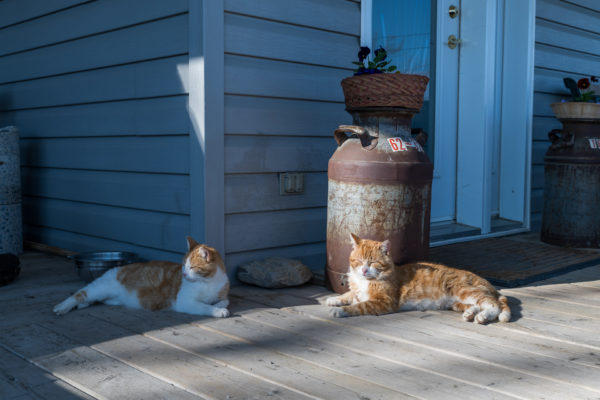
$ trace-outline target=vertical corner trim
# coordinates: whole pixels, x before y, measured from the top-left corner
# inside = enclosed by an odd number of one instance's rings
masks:
[[[224,7],[222,1],[202,0],[189,0],[189,96],[188,109],[190,121],[190,219],[190,234],[224,254],[224,69]]]

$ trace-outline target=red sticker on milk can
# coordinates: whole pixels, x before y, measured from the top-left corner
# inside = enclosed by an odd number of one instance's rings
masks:
[[[589,138],[590,147],[593,149],[600,149],[600,138]]]
[[[403,151],[407,151],[409,148],[413,148],[420,152],[423,152],[421,145],[415,140],[411,138],[410,140],[406,140],[402,138],[398,137],[388,138],[388,142],[393,152]]]

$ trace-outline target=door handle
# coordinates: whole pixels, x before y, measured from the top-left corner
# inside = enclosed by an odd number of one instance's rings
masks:
[[[458,38],[454,35],[450,35],[448,38],[448,42],[447,44],[450,49],[454,49],[463,42]]]

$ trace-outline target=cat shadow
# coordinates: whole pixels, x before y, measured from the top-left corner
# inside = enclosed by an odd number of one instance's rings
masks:
[[[508,301],[508,304],[510,308],[511,312],[511,318],[509,322],[515,322],[522,318],[522,302],[518,298],[510,296],[506,296]]]

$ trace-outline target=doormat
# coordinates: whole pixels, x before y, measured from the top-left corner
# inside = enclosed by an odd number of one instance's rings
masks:
[[[494,285],[505,287],[515,287],[587,267],[600,264],[600,251],[596,250],[576,249],[560,247],[547,244],[540,241],[538,232],[499,238],[485,239],[430,248],[429,253],[429,261],[438,262],[453,267],[468,270],[485,278]]]

